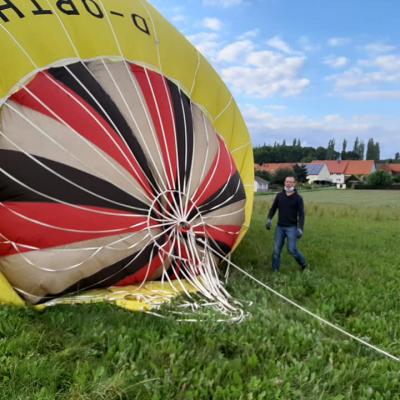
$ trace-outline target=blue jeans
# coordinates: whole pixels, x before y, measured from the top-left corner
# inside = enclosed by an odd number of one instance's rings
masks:
[[[297,227],[295,226],[285,227],[277,225],[275,232],[274,253],[273,251],[272,266],[274,271],[279,271],[280,265],[280,261],[281,253],[286,237],[287,239],[287,247],[289,252],[295,259],[300,266],[306,266],[306,261],[303,255],[297,248]]]

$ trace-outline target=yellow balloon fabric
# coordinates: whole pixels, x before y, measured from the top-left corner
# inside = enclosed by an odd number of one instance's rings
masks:
[[[86,62],[106,59],[115,62],[124,60],[159,74],[177,85],[187,96],[206,116],[215,130],[223,139],[233,159],[240,176],[246,195],[244,223],[241,228],[239,238],[235,243],[235,248],[245,233],[250,223],[253,200],[254,165],[251,139],[240,111],[230,92],[205,57],[145,0],[57,0],[21,1],[12,0],[0,5],[0,51],[2,55],[0,63],[0,107],[12,96],[31,82],[40,71],[82,61]],[[23,304],[22,300],[0,272],[0,302]],[[122,298],[117,301],[128,308],[135,308],[130,302],[126,303],[126,298]],[[105,297],[109,296],[109,290],[95,292]],[[124,290],[136,291],[128,286]],[[0,108],[0,117],[4,109]]]

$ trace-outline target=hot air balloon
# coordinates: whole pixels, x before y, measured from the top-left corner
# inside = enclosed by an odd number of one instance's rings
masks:
[[[249,135],[237,105],[220,78],[199,52],[145,1],[122,0],[118,3],[103,0],[71,1],[42,1],[8,2],[0,7],[0,48],[3,55],[0,64],[0,287],[2,301],[40,304],[61,296],[97,288],[118,287],[156,280],[169,281],[188,280],[208,296],[217,297],[222,293],[217,271],[220,260],[237,246],[249,223],[253,197],[253,157]]]

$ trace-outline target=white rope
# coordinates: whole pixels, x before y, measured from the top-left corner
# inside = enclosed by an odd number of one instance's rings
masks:
[[[101,285],[105,281],[113,277],[117,274],[129,267],[143,252],[148,247],[145,246],[129,261],[121,268],[114,273],[105,277],[105,278],[84,287],[80,288],[76,291],[68,293],[68,295],[72,295],[92,288],[92,287]],[[48,298],[53,296],[39,296],[28,292],[14,285],[15,290],[27,296],[41,300]],[[155,242],[154,243],[150,254],[148,263],[150,263],[153,255]],[[157,238],[165,234],[162,232],[155,237]],[[87,295],[87,298],[90,298],[91,295]]]
[[[65,228],[58,226],[46,223],[33,218],[27,216],[17,211],[12,209],[2,202],[0,202],[0,207],[7,209],[11,213],[23,219],[38,225],[45,227],[51,228],[57,230],[68,232],[83,233],[116,233],[134,228],[135,228],[146,223],[145,221],[136,224],[125,226],[127,227],[120,228],[101,230],[85,230],[81,229]]]
[[[252,143],[250,141],[246,143],[235,148],[230,151],[231,155],[232,154],[246,147],[251,147],[252,150]]]
[[[208,125],[207,125],[205,116],[203,112],[201,112],[202,120],[204,128],[206,135],[206,149],[205,160],[204,160],[199,182],[202,183],[206,172],[206,167],[208,163],[209,155],[210,152],[209,147],[209,142],[210,144]],[[191,185],[192,173],[194,172],[192,167],[191,171],[190,180],[188,186],[188,190],[186,194],[185,210],[184,210],[186,215],[188,215],[189,214],[188,209],[189,200],[191,200],[192,202],[193,197],[196,192],[193,193],[192,197],[190,197],[190,189]],[[194,129],[193,128],[194,137],[196,133]]]
[[[39,158],[25,151],[22,147],[17,144],[12,140],[0,129],[0,135],[20,152],[33,161],[33,162],[57,177],[75,187],[99,199],[107,201],[115,205],[121,206],[132,209],[132,210],[145,211],[145,209],[129,205],[119,202],[98,194],[88,189],[83,186],[76,183],[63,175],[59,173],[55,170],[49,167],[44,163],[39,160]],[[125,216],[126,214],[107,213],[107,215],[120,215]],[[133,213],[132,215],[137,215]]]
[[[195,201],[192,200],[195,199],[200,199],[203,195],[207,189],[209,185],[217,171],[217,167],[219,162],[219,160],[221,153],[221,147],[219,144],[218,147],[215,165],[213,167],[212,172],[208,180],[201,193],[198,196],[198,190],[199,192],[200,184],[193,194],[191,198],[192,201],[190,206],[188,210],[187,211],[187,215],[189,215],[194,207],[195,207]]]
[[[43,107],[57,119],[61,124],[65,126],[71,131],[76,134],[76,137],[98,155],[116,172],[130,185],[132,185],[132,181],[127,178],[126,175],[121,173],[121,168],[117,168],[115,164],[110,162],[110,160],[95,146],[83,136],[80,134],[62,118],[56,113],[45,103],[39,98],[26,86],[22,88]],[[83,171],[90,171],[90,167],[84,163],[74,154],[67,150],[65,147],[55,140],[45,131],[15,108],[8,102],[3,103],[21,118],[34,128],[34,131],[39,133],[60,149],[62,150],[69,156],[84,167]],[[108,179],[102,174],[97,171],[97,173],[103,180],[108,181]]]
[[[108,24],[110,28],[119,53],[135,92],[137,93],[143,111],[146,117],[146,120],[152,134],[152,138],[154,142],[161,160],[163,159],[159,146],[157,136],[146,106],[144,105],[141,93],[136,83],[129,68],[116,32],[108,15],[104,5],[101,0],[99,0]],[[126,106],[131,118],[135,125],[145,147],[147,151],[147,156],[151,161],[155,171],[156,171],[159,178],[159,184],[164,185],[164,190],[166,190],[163,179],[155,161],[154,160],[151,152],[148,147],[147,142],[144,138],[141,130],[128,105],[126,100],[110,71],[107,70],[125,105]],[[152,93],[157,109],[157,113],[159,114],[158,104],[155,100],[153,89],[146,68],[144,68],[146,77]],[[160,123],[162,130],[164,143],[166,143],[166,138],[165,138],[163,122],[160,117]],[[159,60],[159,68],[162,73],[158,44],[157,49]],[[168,154],[167,154],[171,173],[171,177],[173,176],[171,166],[171,162]],[[172,118],[173,126],[175,132],[175,123],[174,118]],[[171,208],[175,208],[170,203],[168,198],[165,200],[170,204]],[[167,89],[165,85],[165,79],[162,80],[167,93]],[[174,206],[178,208],[178,206],[173,198]],[[170,111],[172,116],[173,116],[172,108],[170,104]],[[157,193],[157,189],[152,186],[154,192]],[[144,6],[144,7],[149,15],[148,9]],[[169,104],[170,102],[169,96],[167,96]],[[153,28],[156,34],[154,23]],[[151,23],[153,21],[150,14]]]
[[[299,309],[303,312],[318,320],[320,322],[327,325],[332,328],[349,337],[354,340],[395,361],[400,362],[400,358],[376,346],[371,344],[364,340],[346,331],[342,328],[332,323],[312,312],[288,298],[256,278],[224,256],[220,254],[211,247],[204,241],[203,244],[210,250],[216,254],[229,264],[248,277],[257,283],[283,300]]]
[[[213,121],[214,123],[224,114],[231,104],[233,100],[232,95],[225,106],[218,115],[214,117]]]
[[[64,65],[64,67],[84,89],[102,110],[122,141],[124,142],[131,156],[136,160],[136,158],[132,150],[126,142],[123,136],[108,113],[103,108],[97,100],[81,81]],[[59,16],[48,0],[46,0],[49,6],[57,18],[67,38],[80,62],[92,77],[96,80],[96,78],[92,72],[83,61],[76,47],[70,34]],[[123,58],[121,47],[106,10],[102,2],[100,1],[102,9],[115,39],[118,50]],[[106,68],[113,82],[131,115],[134,122],[141,136],[142,135],[140,129],[132,115],[124,97],[120,91],[119,87],[116,83],[114,78],[108,68]],[[132,166],[128,159],[128,162],[136,176],[143,183],[141,178],[137,172]],[[147,183],[149,183],[154,191],[156,191],[151,181],[147,178]],[[127,68],[125,59],[122,60],[129,74],[129,69]],[[138,163],[139,166],[143,173],[144,173],[142,166]],[[102,58],[103,65],[106,66],[103,59]],[[146,197],[151,200],[146,193],[145,192]],[[124,153],[121,154],[126,157]],[[118,150],[120,150],[118,146]]]
[[[61,85],[57,81],[47,74],[43,75],[54,84],[81,107],[97,124],[104,132],[113,143],[122,156],[127,162],[131,168],[133,173],[138,181],[143,182],[141,177],[133,166],[130,159],[108,131],[106,128],[99,120],[80,100],[73,96]],[[119,137],[126,147],[126,148],[133,158],[137,161],[132,151],[127,144],[123,136],[116,126],[111,118],[98,101],[86,87],[71,71],[65,64],[64,67],[70,74],[83,88],[105,114],[117,133]],[[39,66],[36,63],[30,56],[29,54],[15,38],[4,26],[0,25],[0,26],[10,37],[32,64],[36,70],[40,70]],[[74,49],[76,49],[71,39],[69,38]],[[146,183],[152,184],[148,178]],[[77,53],[80,63],[82,61]],[[138,164],[139,168],[142,169],[140,165]]]
[[[196,68],[193,77],[191,88],[189,94],[190,98],[192,98],[193,92],[197,78],[198,72],[200,68],[200,53],[196,48],[196,58],[197,56]]]

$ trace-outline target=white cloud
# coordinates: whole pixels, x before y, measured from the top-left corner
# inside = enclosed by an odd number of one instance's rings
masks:
[[[236,6],[244,3],[243,2],[242,0],[203,0],[203,4],[206,6],[220,6],[224,8],[226,8]]]
[[[345,66],[348,64],[348,60],[346,57],[340,56],[342,57],[331,57],[324,60],[324,64],[325,64],[333,68],[340,68]]]
[[[337,114],[326,115],[316,118],[312,118],[305,115],[276,115],[264,108],[260,108],[253,105],[243,105],[242,111],[248,127],[252,135],[254,145],[271,144],[276,141],[280,142],[284,139],[289,141],[295,138],[300,138],[303,145],[308,145],[314,147],[322,146],[326,147],[328,141],[334,137],[336,141],[336,150],[340,150],[343,139],[347,140],[350,148],[356,137],[366,142],[372,137],[381,144],[381,157],[388,158],[394,156],[393,143],[400,143],[400,132],[397,128],[400,124],[400,119],[388,118],[376,115],[357,115],[347,118]]]
[[[287,109],[288,108],[284,105],[280,104],[266,104],[264,107],[271,110],[278,111],[283,111]]]
[[[305,56],[294,50],[285,42],[276,36],[269,39],[269,50],[264,41],[264,48],[260,45],[260,41],[252,40],[251,36],[259,33],[255,31],[245,35],[249,38],[226,43],[222,42],[223,35],[216,32],[203,32],[189,36],[189,40],[213,63],[223,79],[235,94],[259,98],[267,98],[275,95],[285,97],[299,95],[310,85],[310,81],[301,74],[306,60]]]
[[[371,90],[347,91],[343,93],[343,97],[353,100],[361,100],[384,99],[400,99],[400,89],[398,90]]]
[[[329,38],[327,42],[328,46],[333,47],[337,47],[346,45],[346,44],[350,43],[350,39],[345,37],[331,37],[333,38]]]
[[[395,46],[387,44],[387,43],[379,41],[375,42],[373,42],[368,44],[364,46],[364,50],[368,53],[376,54],[381,53],[387,53],[392,51],[395,50]]]
[[[181,14],[176,14],[178,15],[175,15],[171,18],[173,22],[181,22],[186,20],[186,16]]]
[[[214,59],[216,66],[224,80],[235,93],[262,98],[266,98],[274,95],[283,96],[295,96],[299,94],[310,84],[309,80],[301,76],[301,69],[303,68],[306,58],[298,55],[294,52],[290,55],[273,50],[259,49],[259,44],[249,39],[244,40],[240,40],[227,44],[223,47],[214,55]]]
[[[400,55],[385,55],[383,56],[379,56],[375,58],[374,63],[377,67],[382,69],[384,71],[391,72],[395,72],[400,71]]]
[[[267,41],[267,44],[271,47],[281,51],[288,54],[292,53],[293,51],[287,43],[278,36],[274,36]]]
[[[342,119],[339,114],[331,114],[323,116],[323,120],[328,123],[339,123],[343,120]]]
[[[255,29],[248,31],[242,34],[237,38],[240,40],[251,39],[257,37],[259,35],[259,31],[258,29]]]
[[[280,64],[260,67],[248,66],[235,66],[222,69],[222,77],[233,89],[241,93],[262,98],[266,98],[274,95],[289,96],[294,96],[300,94],[310,83],[308,79],[302,78],[297,76],[298,70],[302,66],[302,62],[297,60],[292,61],[288,59],[286,60],[282,59]]]
[[[242,40],[231,43],[220,50],[217,56],[217,61],[226,62],[233,62],[243,60],[243,55],[247,55],[254,47],[253,41],[248,40]]]
[[[355,65],[340,73],[329,76],[327,79],[334,82],[334,89],[335,93],[344,97],[355,100],[382,99],[388,99],[399,98],[400,86],[400,55],[389,54],[380,55],[367,59],[358,60]]]
[[[314,52],[320,50],[320,46],[317,44],[313,42],[312,42],[310,38],[306,36],[301,36],[299,39],[299,43],[302,50],[306,52]]]
[[[203,22],[203,26],[211,30],[215,31],[219,31],[222,27],[222,23],[219,19],[215,18],[204,18],[202,24]]]
[[[344,73],[333,75],[327,79],[332,80],[335,82],[337,88],[341,88],[361,86],[365,87],[367,86],[391,83],[395,83],[400,84],[400,70],[396,69],[389,72],[389,70],[384,70],[380,69],[372,71],[366,71],[358,67],[354,67],[343,72]]]
[[[187,37],[195,46],[206,58],[213,59],[215,58],[221,45],[219,41],[218,35],[214,32],[202,32],[192,35],[188,35]]]

